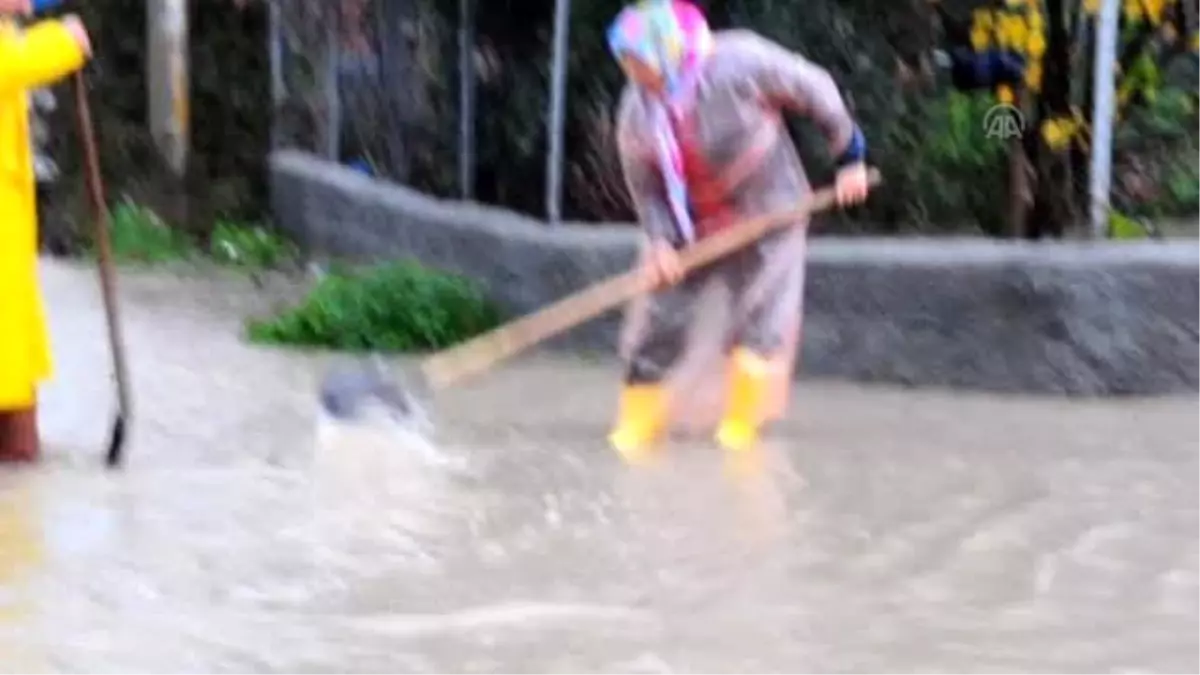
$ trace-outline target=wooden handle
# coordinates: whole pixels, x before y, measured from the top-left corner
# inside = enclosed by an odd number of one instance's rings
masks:
[[[429,388],[437,389],[448,387],[469,376],[482,372],[501,360],[557,334],[582,323],[654,289],[640,269],[635,269],[600,282],[537,311],[426,358],[420,366]],[[836,192],[832,187],[813,192],[797,209],[747,219],[681,251],[680,262],[685,273],[707,265],[758,240],[773,230],[785,227],[836,204]],[[868,179],[872,186],[882,180],[879,172],[872,167]]]
[[[123,416],[128,416],[131,406],[124,345],[118,311],[113,260],[109,230],[108,212],[93,121],[91,114],[85,75],[81,69],[75,73],[73,81],[78,125],[84,158],[84,175],[94,220],[95,236],[98,255],[98,267],[112,360],[115,374],[119,410]]]

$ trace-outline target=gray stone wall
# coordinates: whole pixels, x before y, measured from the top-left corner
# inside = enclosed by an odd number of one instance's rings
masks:
[[[972,239],[839,239],[819,237],[810,247],[803,350],[799,368],[805,375],[928,386],[1077,395],[1158,394],[1198,390],[1200,289],[1200,249],[1195,241],[1120,243],[1019,243]],[[277,223],[315,256],[333,256],[366,261],[407,256],[481,280],[501,305],[514,315],[529,312],[634,263],[637,231],[629,226],[565,225],[553,228],[505,210],[436,199],[405,188],[381,182],[305,154],[280,151],[271,161],[272,202]],[[555,346],[608,351],[615,347],[617,319],[615,313],[565,335]]]

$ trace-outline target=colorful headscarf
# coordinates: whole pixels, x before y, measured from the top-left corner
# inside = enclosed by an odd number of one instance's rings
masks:
[[[664,78],[665,94],[654,104],[654,134],[660,163],[669,201],[680,233],[687,243],[694,239],[694,228],[689,211],[686,182],[683,175],[683,159],[669,115],[678,114],[690,101],[699,67],[711,51],[712,39],[708,24],[701,10],[691,3],[680,0],[648,0],[626,7],[617,17],[608,31],[609,46],[615,57],[630,54],[658,72]]]

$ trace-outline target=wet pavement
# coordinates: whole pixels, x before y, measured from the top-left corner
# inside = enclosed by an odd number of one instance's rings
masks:
[[[0,473],[0,672],[526,672],[801,672],[1197,672],[1198,663],[1198,411],[1196,397],[1147,400],[1081,401],[920,392],[805,381],[797,393],[793,413],[764,450],[735,461],[705,443],[676,441],[649,466],[625,467],[601,443],[616,385],[612,367],[559,357],[528,358],[438,399],[435,444],[379,428],[354,428],[318,423],[315,381],[328,358],[252,348],[238,339],[243,316],[267,310],[282,291],[255,292],[248,281],[126,273],[121,280],[137,407],[127,469],[108,474],[100,467],[113,399],[94,274],[90,269],[47,262],[43,271],[54,329],[58,376],[42,400],[48,461],[37,470]]]

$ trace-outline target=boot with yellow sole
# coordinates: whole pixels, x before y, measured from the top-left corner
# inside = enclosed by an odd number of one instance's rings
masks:
[[[761,427],[764,423],[775,380],[773,365],[770,360],[745,349],[736,349],[732,356],[731,372],[724,416],[716,432],[716,440],[724,449],[740,452],[757,446]]]
[[[633,384],[625,386],[621,393],[617,421],[608,438],[610,445],[621,455],[628,460],[634,460],[642,458],[650,448],[659,441],[666,427],[668,408],[667,392],[664,386],[656,384]]]

